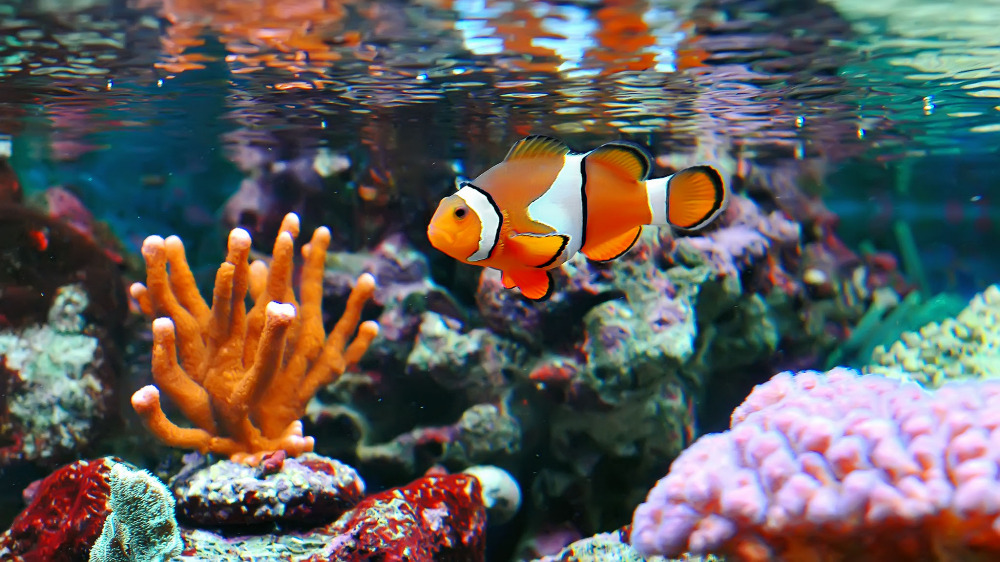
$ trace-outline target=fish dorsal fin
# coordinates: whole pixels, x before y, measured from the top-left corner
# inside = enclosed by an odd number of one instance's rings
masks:
[[[505,158],[505,161],[556,156],[561,157],[571,152],[569,147],[560,140],[545,136],[539,135],[533,135],[525,138],[514,144]]]
[[[617,171],[627,178],[642,181],[647,179],[652,167],[651,158],[646,150],[637,144],[622,140],[607,143],[590,152],[587,156],[588,161],[597,161],[612,169]]]

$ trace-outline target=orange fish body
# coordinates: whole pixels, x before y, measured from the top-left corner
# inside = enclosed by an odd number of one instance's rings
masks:
[[[713,221],[727,205],[728,193],[718,172],[709,166],[690,167],[666,178],[647,179],[652,163],[643,147],[624,141],[613,141],[587,153],[573,153],[563,142],[544,136],[529,136],[514,145],[504,160],[441,201],[428,227],[428,237],[434,247],[462,262],[500,270],[505,288],[518,287],[527,299],[546,299],[553,289],[549,270],[561,265],[580,251],[594,261],[610,261],[624,254],[638,239],[644,225],[671,226],[693,231]]]

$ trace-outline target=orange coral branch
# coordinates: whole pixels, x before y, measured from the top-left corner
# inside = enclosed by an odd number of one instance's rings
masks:
[[[155,384],[136,391],[132,398],[133,407],[153,434],[169,445],[226,455],[236,460],[253,461],[268,452],[281,449],[294,456],[313,449],[314,439],[303,436],[300,421],[308,402],[319,388],[333,381],[361,357],[379,331],[376,322],[360,322],[361,310],[376,288],[370,274],[361,275],[349,297],[346,310],[329,335],[325,334],[321,312],[323,268],[331,236],[327,228],[318,228],[303,249],[304,262],[299,291],[302,303],[296,303],[292,282],[294,238],[299,234],[299,218],[291,213],[284,218],[273,251],[270,267],[262,261],[248,262],[251,241],[248,232],[236,228],[229,234],[227,259],[218,269],[210,308],[198,292],[180,238],[151,236],[144,241],[142,252],[147,265],[147,284],[134,283],[130,291],[144,313],[154,317],[152,370]],[[197,428],[181,428],[167,419],[160,406],[161,389]],[[255,304],[247,312],[245,302],[248,292]]]

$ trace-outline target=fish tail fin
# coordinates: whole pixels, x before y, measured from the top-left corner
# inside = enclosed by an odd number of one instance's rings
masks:
[[[693,166],[679,171],[671,176],[646,181],[646,187],[652,219],[650,224],[660,226],[668,225],[672,227],[687,230],[696,230],[705,226],[717,218],[725,209],[728,203],[729,195],[719,172],[711,166]]]

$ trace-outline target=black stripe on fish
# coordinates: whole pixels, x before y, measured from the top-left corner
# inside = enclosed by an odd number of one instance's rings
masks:
[[[553,275],[551,270],[546,270],[546,274],[548,278],[548,286],[546,291],[544,295],[538,299],[535,300],[539,301],[545,301],[549,299],[554,293],[555,283]]]

